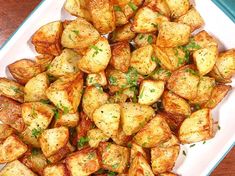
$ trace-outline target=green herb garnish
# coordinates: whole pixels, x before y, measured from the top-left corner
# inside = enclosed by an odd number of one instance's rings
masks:
[[[110,76],[109,79],[109,83],[112,85],[117,85],[117,78],[113,76]]]
[[[193,144],[189,146],[191,147],[190,148],[195,146],[197,144]]]
[[[77,30],[73,30],[71,31],[77,35],[79,35],[80,32]]]
[[[36,138],[42,133],[42,129],[39,127],[40,128],[35,129],[37,128],[32,129],[32,133],[31,136]]]
[[[59,118],[59,111],[56,107],[55,109],[53,109],[55,119],[58,120]]]
[[[78,147],[83,147],[88,141],[89,143],[89,141],[88,137],[81,137],[78,141],[77,143]]]
[[[153,38],[150,34],[147,39],[148,43],[151,44],[152,44],[153,40]]]
[[[193,75],[198,76],[198,73],[194,70],[190,68],[188,68],[184,70],[186,71],[184,72],[187,72]]]
[[[41,99],[40,102],[44,104],[50,104],[50,100]]]
[[[90,48],[95,50],[95,51],[92,56],[93,57],[99,53],[99,51],[103,51],[103,50],[94,45],[90,46]]]
[[[114,10],[115,11],[122,11],[121,7],[116,5],[113,6]]]
[[[183,149],[183,155],[186,156],[187,155],[185,151]]]
[[[134,3],[130,2],[129,1],[128,6],[134,11],[136,11],[138,8]]]

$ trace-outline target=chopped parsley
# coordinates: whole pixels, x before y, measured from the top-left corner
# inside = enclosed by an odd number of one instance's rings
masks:
[[[36,138],[42,133],[42,129],[39,127],[40,128],[35,129],[37,128],[32,129],[32,133],[31,136]]]
[[[140,94],[139,98],[143,98],[144,92],[145,87],[144,86]]]
[[[117,78],[113,76],[110,76],[109,79],[109,83],[112,85],[117,85]]]
[[[193,144],[189,146],[191,147],[190,148],[195,146],[197,144]]]
[[[116,5],[113,6],[114,10],[115,11],[122,11],[121,7]]]
[[[193,75],[198,76],[198,73],[194,70],[190,68],[188,68],[184,70],[186,71],[184,72],[187,72]]]
[[[142,33],[139,37],[139,41],[140,40],[144,38],[144,35]]]
[[[207,143],[205,142],[207,141],[203,141],[203,144]]]
[[[69,108],[63,105],[61,101],[60,102],[57,106],[58,108],[62,109],[64,114],[68,114],[69,112]]]
[[[131,142],[130,144],[129,142],[127,145],[128,148],[131,148],[132,146]]]
[[[183,155],[186,156],[187,155],[185,151],[183,149]]]
[[[195,104],[194,107],[195,111],[196,110],[202,109],[201,108],[199,104]]]
[[[59,111],[56,107],[55,109],[53,109],[55,119],[58,120],[59,118]]]
[[[129,1],[128,6],[134,11],[136,11],[138,8],[134,3],[130,2]]]
[[[50,104],[50,100],[42,99],[39,101],[44,104]]]
[[[90,77],[88,81],[90,83],[92,83],[94,78],[95,77]]]
[[[116,176],[117,174],[115,172],[109,171],[107,174],[107,176]]]
[[[10,89],[11,89],[16,93],[22,93],[22,92],[19,88],[11,86]]]
[[[150,34],[147,39],[148,43],[151,44],[153,43],[153,38]]]
[[[89,143],[89,138],[85,136],[86,137],[82,137],[78,140],[77,145],[79,147],[83,147],[88,141]]]
[[[197,44],[193,38],[190,38],[189,43],[184,47],[188,50],[197,49],[201,49],[201,47]]]
[[[40,150],[36,148],[32,148],[32,152],[31,150],[32,155],[34,155],[34,156],[39,154],[40,152]]]
[[[37,113],[35,111],[35,107],[34,104],[30,113],[30,115],[34,118],[38,117],[37,116]]]
[[[126,72],[126,77],[127,83],[131,86],[137,86],[138,77],[138,73],[136,69],[132,67],[130,68],[129,69],[127,73]]]
[[[155,92],[155,89],[150,89],[151,94],[152,93]]]
[[[222,129],[221,128],[219,124],[218,126],[218,130]]]
[[[71,31],[77,35],[79,35],[80,32],[77,30],[73,30]]]
[[[119,164],[117,163],[113,165],[112,166],[113,169],[117,169],[119,166]]]
[[[93,85],[97,88],[95,89],[99,89],[98,90],[101,94],[103,91],[103,89],[101,85],[97,83],[96,83]]]
[[[158,25],[154,23],[152,23],[150,24],[156,28],[158,27]]]
[[[99,52],[99,51],[103,51],[103,50],[94,45],[93,45],[91,46],[90,47],[90,48],[95,50],[95,51],[92,56],[92,57],[96,56]]]

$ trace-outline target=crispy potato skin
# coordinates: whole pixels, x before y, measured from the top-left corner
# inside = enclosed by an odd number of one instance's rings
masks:
[[[50,165],[44,168],[43,172],[43,176],[69,176],[69,173],[65,165],[66,164],[60,163],[58,164]]]
[[[0,124],[0,141],[4,140],[8,137],[14,133],[14,129],[9,126],[10,125],[4,124]]]

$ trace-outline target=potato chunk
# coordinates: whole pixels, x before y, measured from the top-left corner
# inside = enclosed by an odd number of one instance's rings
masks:
[[[147,159],[147,155],[145,150],[140,146],[134,142],[131,142],[131,148],[130,159],[130,163],[134,162],[133,161],[137,156],[138,154],[139,156],[139,152],[141,154],[143,158]]]
[[[179,139],[181,142],[182,143],[192,143],[206,140],[211,138],[213,134],[212,118],[210,114],[210,110],[208,109],[201,109],[197,111],[193,113],[192,113],[190,117],[185,119],[182,124],[179,130]]]
[[[63,29],[62,22],[60,21],[54,21],[56,22],[51,22],[39,28],[34,34],[32,38],[32,42],[35,47],[36,51],[41,54],[48,54],[52,55],[57,56],[61,53],[61,46],[60,41]]]
[[[46,71],[49,67],[50,64],[54,58],[54,56],[52,55],[45,54],[43,55],[39,55],[35,57],[35,62],[40,66],[41,70],[42,71]]]
[[[107,85],[107,81],[106,76],[104,71],[102,71],[98,73],[92,73],[87,75],[86,81],[86,85],[88,86],[97,85],[97,84],[103,86]]]
[[[14,131],[15,130],[8,125],[6,124],[0,124],[0,141],[4,140],[5,139],[11,135],[13,134]]]
[[[189,0],[176,0],[178,1],[172,0],[166,0],[166,2],[169,8],[171,13],[171,17],[176,18],[181,16],[185,14],[186,14],[190,7],[190,3]]]
[[[62,46],[66,47],[67,48],[84,49],[95,43],[99,38],[100,36],[98,32],[92,25],[84,19],[80,17],[77,18],[66,26],[62,34],[61,41]]]
[[[149,44],[153,44],[156,43],[156,35],[152,33],[142,34],[141,33],[139,34],[135,37],[134,41],[138,49],[139,48],[145,46]]]
[[[167,123],[166,122],[160,115],[156,115],[152,120],[148,122],[148,124],[141,129],[134,137],[135,142],[145,148],[151,148],[156,146],[160,143],[164,142],[169,139],[171,135],[171,131]]]
[[[61,164],[50,165],[46,167],[45,168],[43,172],[43,176],[67,176],[68,174],[67,168],[66,168],[65,164],[59,163]]]
[[[0,95],[2,95],[17,101],[21,103],[25,102],[24,101],[24,87],[18,83],[14,81],[10,80],[6,78],[1,78],[0,76]]]
[[[42,151],[45,156],[48,157],[53,155],[66,145],[68,142],[69,136],[69,132],[67,128],[63,127],[57,127],[59,128],[54,128],[45,130],[41,135],[39,140]]]
[[[175,47],[187,44],[189,42],[190,32],[190,28],[188,25],[176,23],[174,22],[164,22],[160,24],[159,29],[159,33],[157,39],[157,43],[156,41],[157,46],[162,47]]]
[[[124,133],[127,135],[131,135],[137,132],[153,117],[155,113],[152,107],[145,105],[141,105],[136,103],[132,103],[131,102],[127,103],[123,103],[122,105],[121,112],[121,121]]]
[[[113,4],[111,0],[90,0],[88,4],[90,13],[92,18],[92,21],[95,28],[102,34],[106,34],[113,31],[115,28],[115,16],[113,6]]]
[[[26,145],[15,135],[10,135],[0,146],[0,163],[3,163],[10,162],[17,159],[23,155],[27,150],[28,149],[27,145]]]
[[[150,45],[146,45],[146,46],[139,48],[132,52],[130,65],[137,70],[140,74],[144,75],[148,75],[149,74],[155,69],[157,65],[155,61],[154,61],[152,57],[153,55],[153,47]]]
[[[47,90],[46,92],[47,96],[51,102],[52,102],[60,109],[65,113],[75,113],[80,103],[81,98],[83,89],[83,75],[82,73],[78,73],[76,74],[70,74],[66,76],[61,77],[53,83],[50,86]]]
[[[39,74],[28,81],[24,88],[24,93],[25,91],[24,97],[24,101],[26,102],[30,102],[43,100],[47,100],[46,91],[46,90],[49,86],[49,80],[47,75],[44,71],[44,73]]]
[[[39,65],[33,61],[28,59],[20,59],[22,60],[17,60],[17,61],[9,65],[8,64],[8,68],[11,74],[15,80],[19,83],[23,85],[25,84],[32,78],[36,75],[42,72],[40,65]]]
[[[69,49],[64,49],[60,55],[56,57],[55,58],[51,63],[47,71],[48,74],[54,76],[54,77],[58,77],[65,76],[71,73],[75,73],[79,71],[78,68],[77,63],[81,56],[79,55],[74,51]]]
[[[105,142],[109,140],[109,138],[106,134],[105,135],[103,131],[97,128],[96,129],[92,129],[87,132],[87,136],[89,140],[89,145],[92,147],[97,148],[100,142]]]
[[[129,153],[130,155],[129,149],[125,147],[119,146],[118,145],[106,142],[102,143],[101,143],[99,147],[99,151],[101,155],[102,163],[102,168],[115,172],[122,173],[124,172],[128,164],[129,158]]]
[[[109,44],[106,38],[102,37],[97,41],[98,42],[94,45],[90,46],[90,47],[85,54],[78,62],[78,66],[83,72],[90,73],[97,73],[102,71],[105,70],[110,60],[111,56],[111,49]]]
[[[102,130],[104,134],[110,137],[117,134],[118,128],[119,128],[120,116],[120,105],[118,104],[103,104],[105,105],[101,105],[98,109],[95,110],[93,114],[93,118],[94,122],[98,128]]]
[[[171,13],[169,8],[168,5],[165,0],[147,0],[144,2],[144,6],[146,5],[155,11],[157,11],[161,14],[167,17],[170,17],[171,14],[169,13]]]
[[[68,114],[60,113],[58,119],[56,119],[54,126],[55,127],[63,126],[70,127],[76,127],[78,123],[79,119],[79,113],[77,112],[72,114],[66,113]]]
[[[74,153],[67,157],[65,160],[66,165],[71,175],[72,176],[80,176],[80,175],[84,176],[88,176],[93,173],[97,171],[100,167],[99,160],[96,149],[88,148]]]
[[[111,137],[114,142],[118,145],[126,146],[125,145],[133,138],[130,136],[125,134],[122,128],[120,126],[117,133],[117,134]]]
[[[197,90],[198,84],[200,79],[197,72],[196,73],[195,69],[193,65],[188,65],[186,66],[181,68],[173,73],[168,81],[167,88],[172,91],[176,94],[186,99],[191,100],[195,98],[197,94]]]

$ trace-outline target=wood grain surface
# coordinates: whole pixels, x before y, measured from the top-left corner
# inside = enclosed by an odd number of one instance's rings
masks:
[[[29,14],[37,5],[40,1],[41,0],[0,0],[0,47],[17,28]],[[235,176],[235,148],[233,148],[225,158],[213,172],[211,175],[214,176]]]

